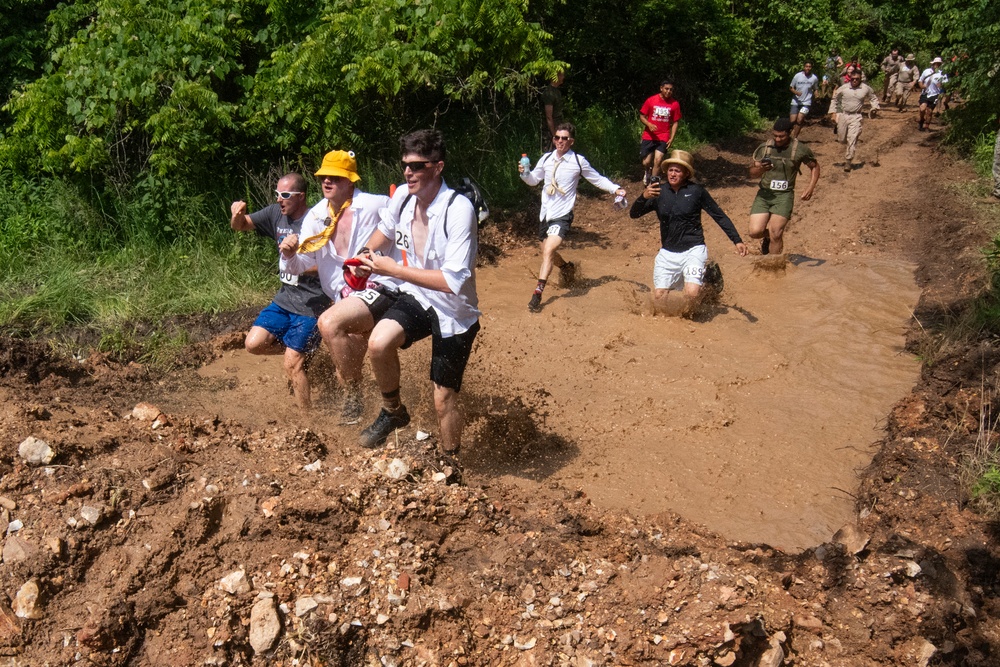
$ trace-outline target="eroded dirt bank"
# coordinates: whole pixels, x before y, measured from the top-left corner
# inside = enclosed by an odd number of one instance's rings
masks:
[[[196,350],[212,364],[163,376],[91,355],[85,363],[53,356],[42,343],[5,340],[0,360],[0,521],[7,524],[3,546],[0,651],[11,664],[188,665],[214,664],[471,665],[521,664],[842,665],[995,664],[998,649],[998,534],[964,507],[957,480],[964,454],[992,427],[999,357],[991,340],[955,350],[917,374],[918,334],[904,351],[901,296],[927,328],[974,291],[982,275],[977,249],[988,237],[995,210],[971,201],[955,186],[971,176],[895,117],[867,125],[867,150],[880,147],[880,163],[845,176],[830,167],[814,206],[803,206],[787,243],[794,260],[783,275],[762,274],[753,263],[722,254],[721,234],[709,234],[728,281],[722,305],[694,323],[644,317],[642,300],[657,236],[652,225],[607,224],[606,202],[589,202],[579,210],[581,234],[568,251],[582,259],[585,282],[574,290],[552,289],[541,317],[523,312],[535,254],[516,248],[482,277],[487,318],[468,404],[473,421],[464,474],[441,464],[412,428],[383,452],[365,452],[321,414],[309,425],[282,416],[290,404],[276,367],[249,368],[231,349],[239,335],[222,335]],[[753,190],[739,179],[745,145],[700,153],[701,174],[740,227]],[[861,370],[825,362],[824,342],[846,337],[841,353],[887,360]],[[872,313],[854,311],[857,273],[888,295]],[[805,440],[824,453],[847,444],[849,458],[818,466],[793,459]],[[47,464],[29,465],[17,449],[29,435],[50,443],[55,457]],[[564,375],[547,348],[569,346],[588,370]],[[808,131],[826,168],[841,155],[816,126]],[[778,422],[792,397],[821,407]],[[404,372],[423,380],[423,360],[416,351]],[[802,323],[773,323],[793,303]],[[728,374],[735,358],[749,359],[752,372]],[[803,337],[824,325],[835,329],[804,347]],[[785,332],[784,344],[756,347],[746,339],[772,339]],[[874,418],[843,408],[867,402]],[[652,389],[689,383],[667,398]],[[830,379],[867,377],[864,388]],[[767,454],[745,443],[777,441]],[[660,414],[664,406],[680,409],[683,421]],[[642,383],[640,367],[663,375]],[[649,403],[628,401],[646,389]],[[415,386],[410,403],[427,400]],[[159,409],[133,411],[144,400]],[[832,484],[843,492],[827,504]],[[811,303],[806,286],[823,296]]]

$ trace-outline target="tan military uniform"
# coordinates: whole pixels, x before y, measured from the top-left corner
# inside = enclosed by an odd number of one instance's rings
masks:
[[[849,82],[839,87],[835,92],[833,98],[833,108],[837,115],[837,134],[839,143],[847,143],[846,158],[849,165],[855,154],[857,144],[862,128],[862,112],[865,99],[870,99],[872,110],[880,110],[878,95],[867,83],[862,83],[855,89]]]
[[[889,95],[895,93],[899,70],[904,61],[902,56],[898,55],[894,58],[890,52],[881,63],[881,70],[885,73],[883,85],[882,98],[882,102],[889,102]]]
[[[905,107],[916,82],[920,75],[920,68],[913,64],[909,66],[905,62],[899,69],[897,76],[896,89],[895,91],[897,108],[902,111]]]

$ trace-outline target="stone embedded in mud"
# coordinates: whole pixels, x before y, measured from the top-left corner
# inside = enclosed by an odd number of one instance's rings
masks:
[[[244,570],[238,570],[232,572],[224,577],[219,582],[219,588],[227,593],[234,594],[242,594],[250,591],[250,585],[248,581]]]
[[[4,563],[10,564],[27,560],[31,554],[33,550],[30,544],[21,538],[11,534],[5,541],[2,553],[2,559]]]
[[[792,620],[794,626],[802,629],[817,635],[821,635],[823,631],[823,625],[821,620],[811,614],[795,614]]]
[[[0,508],[9,511],[14,511],[17,506],[15,501],[8,498],[4,496],[0,496]]]
[[[80,509],[80,517],[90,525],[96,525],[101,520],[103,513],[101,508],[88,505],[83,505]]]
[[[760,667],[779,667],[784,663],[785,654],[781,644],[776,639],[772,639],[770,647],[761,656],[757,664]]]
[[[313,597],[306,596],[296,599],[294,612],[296,617],[302,617],[304,616],[314,609],[318,607],[318,604]]]
[[[39,603],[40,591],[36,581],[33,578],[24,584],[18,591],[13,602],[12,607],[16,617],[33,620],[44,618],[44,614],[41,609]]]
[[[19,444],[18,452],[22,459],[26,461],[29,465],[48,465],[55,457],[55,452],[48,443],[33,436],[29,436]]]
[[[161,414],[160,408],[148,403],[142,402],[135,405],[131,413],[131,415],[134,419],[151,422],[155,421]]]
[[[374,464],[376,470],[390,479],[395,480],[399,480],[404,478],[410,473],[410,467],[406,462],[399,458],[395,458],[389,461],[381,459]]]
[[[257,601],[252,609],[250,622],[249,641],[255,653],[261,653],[270,649],[276,641],[281,630],[281,623],[273,598],[266,598]]]
[[[849,524],[844,526],[833,535],[832,542],[843,545],[850,554],[855,555],[864,550],[870,540],[870,536],[860,530],[858,526],[854,524]]]

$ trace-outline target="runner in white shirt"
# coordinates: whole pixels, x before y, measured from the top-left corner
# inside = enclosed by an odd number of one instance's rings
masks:
[[[919,85],[921,89],[921,94],[919,99],[918,130],[923,131],[929,129],[931,118],[939,96],[943,91],[943,87],[948,81],[948,77],[941,69],[943,61],[940,57],[936,57],[931,61],[931,66],[925,69],[919,79]]]
[[[790,119],[794,124],[791,134],[792,138],[797,138],[813,103],[814,92],[819,84],[819,79],[812,71],[812,62],[806,61],[803,66],[803,70],[795,74],[790,84],[790,90],[793,95],[790,110]]]
[[[300,235],[290,235],[282,241],[279,268],[286,273],[298,275],[316,268],[323,290],[334,303],[319,316],[318,326],[320,333],[328,347],[345,390],[342,418],[345,423],[356,423],[364,409],[361,386],[367,335],[397,297],[396,281],[385,276],[375,282],[352,278],[353,286],[348,284],[347,277],[357,273],[356,269],[345,270],[345,260],[359,254],[379,223],[381,210],[388,204],[388,197],[363,192],[355,186],[360,180],[354,152],[332,151],[326,155],[316,176],[320,178],[324,198],[305,215]]]
[[[620,196],[625,196],[625,190],[597,172],[583,156],[571,151],[575,138],[575,127],[569,123],[561,123],[552,139],[556,150],[543,155],[533,169],[529,171],[519,164],[520,179],[531,186],[544,182],[541,203],[539,233],[542,244],[542,261],[538,276],[538,282],[528,305],[529,311],[536,312],[541,311],[541,297],[553,265],[559,267],[563,286],[571,285],[575,277],[575,264],[566,260],[556,251],[571,228],[578,184],[581,176],[598,188]]]
[[[380,447],[394,430],[410,423],[409,413],[400,400],[400,365],[398,351],[428,336],[432,338],[431,378],[443,452],[453,457],[459,451],[464,420],[458,406],[458,394],[475,337],[480,329],[475,267],[478,246],[478,222],[471,202],[447,186],[441,176],[446,153],[444,138],[438,130],[418,130],[400,139],[405,187],[398,188],[383,215],[382,221],[366,245],[371,249],[358,257],[375,275],[399,279],[401,296],[374,327],[368,348],[376,380],[383,397],[383,408],[374,423],[361,433],[361,444],[366,447]],[[381,255],[394,246],[401,259]]]

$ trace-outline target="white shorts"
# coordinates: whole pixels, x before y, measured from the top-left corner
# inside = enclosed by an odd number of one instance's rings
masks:
[[[702,285],[708,256],[706,245],[697,245],[686,251],[678,253],[661,249],[655,257],[653,279],[655,289],[679,289],[686,283]]]

